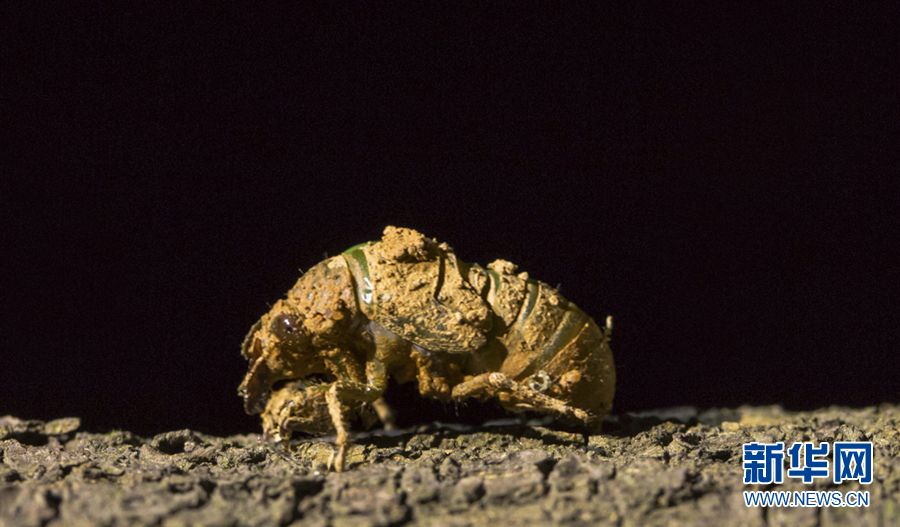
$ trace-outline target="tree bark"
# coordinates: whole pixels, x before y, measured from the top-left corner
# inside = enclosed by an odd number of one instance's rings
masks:
[[[678,408],[612,417],[601,435],[588,436],[552,429],[537,422],[501,421],[480,426],[432,425],[413,430],[359,434],[349,452],[345,474],[326,470],[334,448],[327,438],[295,441],[288,453],[282,446],[262,444],[256,434],[219,438],[188,430],[169,432],[145,440],[123,430],[102,434],[79,432],[77,418],[46,422],[0,417],[0,526],[125,525],[348,525],[392,526],[407,525],[752,525],[900,525],[900,408],[884,405],[865,409],[830,408],[809,412],[787,412],[776,406],[700,411],[693,408]],[[872,441],[874,474],[872,484],[832,483],[830,476],[808,484],[793,478],[771,485],[743,485],[743,444],[756,441],[762,443],[813,441]],[[752,490],[869,492],[869,507],[747,507],[742,493]]]

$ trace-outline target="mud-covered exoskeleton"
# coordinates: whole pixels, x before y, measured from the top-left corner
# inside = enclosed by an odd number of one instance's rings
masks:
[[[347,429],[349,418],[360,419],[367,427],[379,418],[389,426],[393,416],[381,397],[391,375],[400,383],[416,380],[421,395],[444,401],[495,397],[510,412],[537,411],[596,430],[611,409],[616,374],[610,349],[611,318],[602,327],[547,284],[530,279],[510,262],[498,260],[485,267],[458,261],[452,249],[410,229],[386,227],[382,241],[358,245],[311,268],[281,300],[251,328],[241,350],[251,365],[239,389],[248,413],[262,413],[264,436],[287,441],[292,430],[315,435],[337,434],[336,470],[343,470],[350,439]]]

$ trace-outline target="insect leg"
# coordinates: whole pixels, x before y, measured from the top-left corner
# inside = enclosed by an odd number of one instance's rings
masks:
[[[557,399],[541,393],[525,385],[510,379],[504,374],[497,372],[481,374],[455,386],[452,391],[452,397],[456,399],[497,397],[506,409],[513,411],[519,411],[534,410],[547,413],[553,413],[559,416],[579,421],[588,424],[591,420],[587,413],[580,409],[569,406]]]
[[[345,417],[341,409],[341,402],[349,403],[350,408],[362,403],[371,403],[384,423],[392,423],[393,418],[387,405],[381,397],[387,387],[387,378],[383,364],[379,360],[372,358],[367,366],[367,382],[362,382],[350,380],[340,380],[333,383],[326,394],[326,400],[330,416],[337,433],[336,444],[338,451],[333,460],[335,471],[340,472],[344,471],[346,455],[352,442],[347,429]],[[387,410],[386,415],[382,415],[383,410]]]
[[[385,430],[393,430],[395,427],[394,413],[382,396],[374,401],[371,405],[382,422]]]
[[[340,403],[338,399],[338,382],[331,386],[326,395],[326,399],[330,415],[334,424],[337,434],[336,442],[338,450],[335,460],[333,456],[335,470],[341,473],[344,469],[344,461],[351,442],[345,425],[345,421],[340,408]],[[332,460],[328,460],[330,466]]]

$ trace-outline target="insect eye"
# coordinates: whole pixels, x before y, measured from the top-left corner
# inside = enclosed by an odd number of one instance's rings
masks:
[[[281,313],[273,319],[270,327],[272,331],[276,333],[279,337],[283,334],[290,334],[294,332],[299,321],[298,317],[292,314],[286,313]]]
[[[281,313],[274,318],[270,325],[271,332],[283,345],[292,346],[301,346],[307,343],[307,338],[303,330],[301,317],[288,313]]]

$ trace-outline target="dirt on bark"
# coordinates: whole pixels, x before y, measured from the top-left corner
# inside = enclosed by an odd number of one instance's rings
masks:
[[[347,473],[329,472],[326,467],[333,450],[328,438],[295,441],[288,453],[280,446],[261,443],[257,434],[220,438],[185,429],[144,439],[124,430],[101,434],[79,432],[78,418],[41,422],[0,416],[0,526],[127,525],[255,525],[389,526],[412,525],[737,525],[760,526],[900,525],[900,407],[884,405],[865,409],[829,408],[811,412],[787,412],[776,406],[703,411],[681,408],[612,417],[601,435],[585,436],[551,428],[537,422],[500,421],[477,427],[435,424],[412,430],[359,434],[349,454]],[[765,443],[872,441],[874,450],[873,483],[832,483],[829,477],[808,484],[789,478],[779,485],[743,485],[743,444],[755,441]],[[751,490],[869,492],[868,507],[746,507],[743,492]]]

